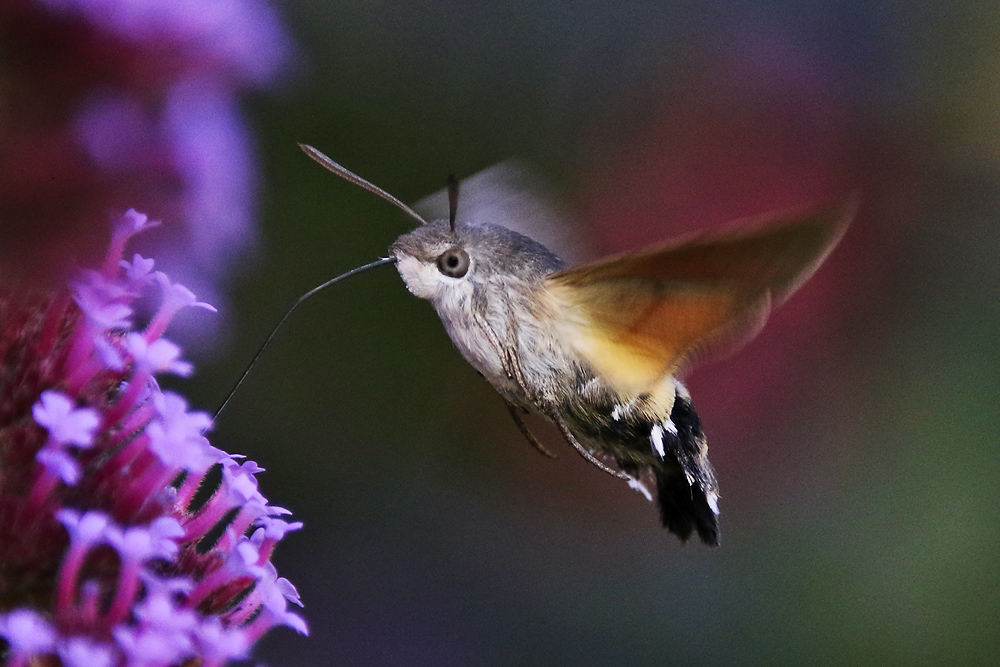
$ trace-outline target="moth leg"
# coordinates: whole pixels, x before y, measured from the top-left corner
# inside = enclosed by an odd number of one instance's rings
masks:
[[[530,388],[525,380],[516,351],[518,343],[517,338],[517,322],[511,315],[509,331],[506,344],[502,341],[488,324],[484,320],[476,318],[480,328],[493,347],[508,378],[515,381],[529,401],[537,405],[541,404],[534,391]]]
[[[582,457],[600,470],[617,478],[627,481],[631,485],[633,478],[625,473],[614,469],[599,460],[579,442],[569,429],[559,414],[554,409],[550,409],[545,412],[555,423],[568,443],[573,446]]]
[[[542,454],[551,459],[558,459],[557,455],[548,450],[530,431],[518,412],[519,408],[510,403],[505,401],[507,407],[510,414],[519,430],[522,434],[533,447]]]

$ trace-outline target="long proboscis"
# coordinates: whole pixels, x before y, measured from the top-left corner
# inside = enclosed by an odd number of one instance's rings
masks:
[[[346,180],[375,194],[393,204],[423,225],[427,224],[426,220],[410,207],[397,198],[375,185],[352,172],[336,162],[317,149],[307,144],[299,143],[299,147],[311,158],[326,169]]]
[[[229,403],[235,393],[247,377],[251,370],[268,347],[279,330],[285,323],[296,309],[305,301],[316,294],[340,281],[372,268],[396,262],[394,257],[380,259],[351,270],[327,281],[310,290],[298,298],[286,312],[270,333],[258,350],[242,374],[213,415],[213,420],[217,418]]]

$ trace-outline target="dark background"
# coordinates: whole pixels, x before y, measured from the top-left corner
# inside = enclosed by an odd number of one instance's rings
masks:
[[[269,665],[513,665],[993,664],[997,651],[1000,456],[997,451],[998,313],[998,15],[990,3],[782,2],[341,2],[301,0],[280,6],[299,48],[296,66],[277,95],[259,96],[248,107],[263,167],[262,237],[255,260],[243,263],[226,313],[231,341],[199,356],[196,380],[184,383],[195,405],[213,408],[285,308],[306,289],[380,255],[412,222],[389,205],[325,172],[299,152],[295,142],[308,142],[408,202],[441,188],[448,173],[466,176],[512,155],[532,162],[573,213],[579,235],[611,253],[744,216],[861,193],[860,216],[827,264],[738,356],[694,372],[689,385],[705,425],[722,490],[722,546],[682,545],[659,527],[654,508],[622,484],[591,468],[543,428],[560,461],[541,458],[519,437],[500,401],[454,350],[430,306],[407,293],[392,268],[379,269],[321,295],[298,312],[216,425],[215,445],[248,455],[266,468],[261,489],[273,503],[291,508],[307,527],[283,541],[274,562],[302,593],[311,637],[276,629],[257,649]]]

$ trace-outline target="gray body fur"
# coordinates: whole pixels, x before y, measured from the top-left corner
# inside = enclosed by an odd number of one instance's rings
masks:
[[[562,268],[562,262],[546,248],[528,238],[495,225],[458,226],[458,244],[446,221],[437,221],[403,236],[390,249],[406,285],[416,296],[429,300],[439,315],[450,337],[466,359],[484,376],[505,399],[523,408],[538,411],[541,403],[559,405],[569,398],[567,391],[584,372],[574,353],[556,338],[540,294],[546,276]],[[441,253],[459,244],[470,256],[470,269],[462,279],[449,278],[438,271],[434,262]],[[514,358],[518,364],[525,386],[521,386],[510,365]]]
[[[554,319],[560,315],[545,293],[545,277],[563,268],[562,262],[547,248],[527,237],[494,224],[458,224],[454,233],[447,222],[439,219],[400,237],[390,248],[399,272],[411,293],[430,301],[459,351],[510,404],[563,424],[589,452],[617,466],[628,478],[631,485],[653,500],[649,489],[654,480],[664,524],[685,540],[695,529],[706,543],[717,544],[717,484],[707,457],[707,446],[686,390],[677,379],[666,377],[662,393],[633,396],[621,395],[555,333]],[[467,273],[458,279],[446,276],[437,268],[436,260],[444,251],[457,247],[464,249],[471,259]]]

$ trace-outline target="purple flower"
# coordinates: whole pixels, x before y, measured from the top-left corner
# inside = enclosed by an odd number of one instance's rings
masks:
[[[79,480],[82,473],[79,465],[73,457],[63,450],[57,447],[45,446],[36,455],[36,460],[40,463],[51,478],[57,478],[69,485],[75,485]]]
[[[126,339],[125,344],[126,349],[134,361],[138,369],[145,373],[161,373],[166,372],[186,377],[193,373],[193,366],[189,363],[179,359],[180,349],[176,344],[161,338],[149,343],[143,335],[138,333],[130,333]]]
[[[222,461],[224,478],[228,481],[227,490],[235,502],[243,503],[264,499],[257,491],[257,481],[255,475],[264,470],[251,460],[239,463],[230,457]]]
[[[265,539],[278,540],[282,539],[286,533],[301,529],[303,526],[302,522],[294,522],[290,523],[283,520],[272,517],[263,517],[254,524],[263,528]]]
[[[153,629],[173,634],[181,634],[187,636],[199,623],[198,615],[191,610],[177,605],[171,591],[168,587],[154,588],[148,590],[146,598],[141,604],[136,606],[134,612],[141,626],[146,629]]]
[[[114,630],[113,635],[125,658],[129,667],[167,667],[179,663],[186,658],[193,657],[193,644],[185,633],[174,633],[153,628],[139,627],[121,627]]]
[[[140,254],[135,254],[131,263],[123,260],[118,263],[125,270],[127,279],[133,283],[141,283],[151,279],[155,279],[155,274],[151,274],[154,264],[154,260],[143,258]]]
[[[10,660],[5,664],[9,667],[17,667],[21,665],[27,665],[31,658],[51,652],[55,644],[56,634],[51,625],[41,616],[36,612],[26,609],[17,609],[6,614],[0,615],[0,637],[4,637],[10,646]]]
[[[67,530],[72,544],[79,544],[86,547],[102,542],[106,539],[106,530],[110,520],[103,512],[91,511],[83,513],[70,509],[63,509],[56,512],[56,518]]]
[[[89,408],[74,408],[71,400],[60,392],[50,390],[42,393],[39,401],[32,408],[32,414],[36,423],[48,430],[49,436],[43,447],[36,454],[35,458],[44,469],[43,473],[34,484],[31,494],[32,504],[36,504],[53,486],[59,480],[69,485],[75,485],[79,480],[81,473],[79,463],[64,449],[68,444],[81,448],[91,448],[94,432],[101,421],[95,411]]]
[[[207,303],[197,301],[195,295],[188,289],[182,285],[173,282],[162,272],[157,272],[153,275],[162,288],[162,300],[160,308],[154,320],[147,326],[145,334],[146,339],[158,338],[177,312],[185,308],[191,306],[202,308],[211,312],[217,312],[215,307]]]
[[[64,667],[113,667],[115,660],[115,649],[108,644],[97,642],[85,637],[72,637],[59,643],[57,651]]]
[[[223,453],[210,445],[208,439],[203,435],[211,426],[211,418],[205,413],[187,411],[187,403],[181,396],[168,392],[154,394],[153,402],[158,418],[148,424],[146,431],[150,439],[150,449],[165,464],[195,473],[203,473],[212,465],[220,460]]]
[[[276,624],[287,625],[303,635],[308,635],[308,626],[300,616],[287,611],[288,602],[302,606],[296,589],[287,579],[278,577],[273,566],[269,562],[265,566],[265,575],[258,580],[254,593],[259,599],[261,603],[261,611],[259,616],[248,628],[248,632],[253,636],[257,636],[257,631],[264,631]]]
[[[177,539],[183,536],[184,532],[177,520],[171,517],[160,517],[152,522],[148,527],[134,526],[123,530],[113,526],[107,529],[105,537],[110,545],[116,550],[123,562],[131,561],[141,563],[154,558],[169,560],[175,558],[178,551]]]
[[[288,511],[268,504],[258,485],[259,466],[252,461],[240,462],[208,443],[209,415],[191,410],[180,395],[161,392],[155,376],[166,373],[187,375],[194,369],[181,359],[180,347],[163,337],[175,313],[186,307],[204,307],[191,292],[152,269],[152,261],[136,255],[130,263],[121,260],[127,238],[148,225],[146,217],[131,211],[116,229],[100,271],[84,271],[61,290],[42,295],[0,288],[0,357],[3,361],[0,401],[0,572],[17,572],[17,577],[0,576],[0,599],[9,611],[0,615],[0,646],[8,646],[6,667],[59,663],[66,667],[176,667],[195,660],[205,667],[219,667],[247,655],[253,643],[275,624],[305,632],[305,621],[286,610],[288,600],[299,602],[293,587],[278,575],[269,560],[275,543],[302,525],[273,518]],[[145,330],[132,331],[124,319],[94,317],[112,310],[131,313],[136,300],[160,298]],[[214,464],[222,470],[221,481],[207,499],[192,510],[193,498]],[[258,525],[251,539],[245,534]]]
[[[95,280],[80,284],[76,286],[74,297],[81,310],[95,328],[102,330],[120,329],[129,328],[131,324],[132,309],[127,304],[121,303],[98,283],[100,276],[96,273]]]
[[[101,421],[95,411],[89,408],[74,408],[73,403],[67,396],[55,391],[46,391],[41,394],[40,401],[33,406],[32,414],[37,424],[49,430],[50,441],[59,444],[70,444],[86,448],[91,446],[94,432]]]
[[[204,661],[204,667],[211,667],[225,664],[230,660],[246,658],[250,643],[245,631],[238,628],[225,628],[217,618],[211,617],[201,622],[195,630],[196,643],[200,649],[200,653]]]

